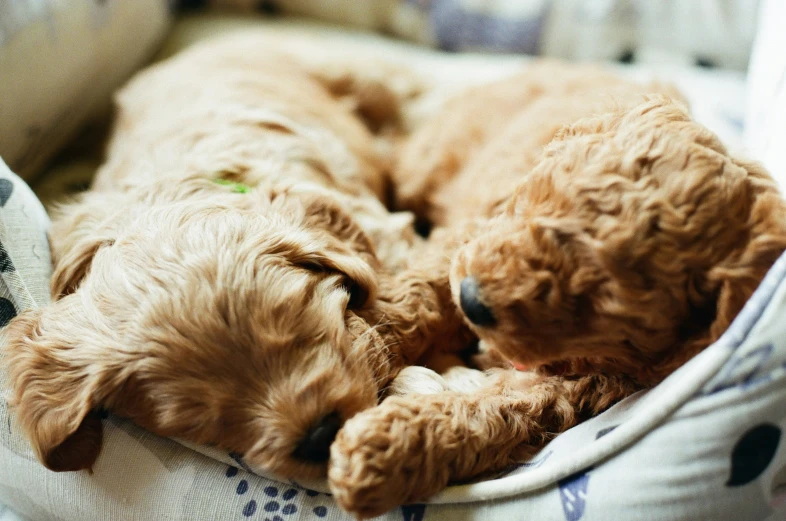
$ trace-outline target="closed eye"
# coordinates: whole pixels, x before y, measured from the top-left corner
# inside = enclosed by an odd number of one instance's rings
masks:
[[[362,308],[368,300],[369,294],[363,287],[342,273],[327,269],[320,264],[314,262],[302,261],[295,266],[313,273],[339,276],[341,280],[340,286],[349,294],[349,299],[347,309],[352,310],[356,310]]]

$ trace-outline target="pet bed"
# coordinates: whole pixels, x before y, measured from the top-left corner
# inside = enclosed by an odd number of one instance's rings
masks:
[[[786,255],[778,261],[725,336],[653,390],[630,397],[603,414],[560,435],[531,461],[493,480],[449,488],[428,504],[402,507],[378,519],[402,521],[523,519],[585,521],[610,519],[776,521],[786,517],[786,352],[786,323],[779,319],[786,304]],[[352,519],[337,509],[322,483],[291,483],[249,469],[241,456],[190,446],[148,434],[129,422],[112,416],[105,418],[105,443],[93,473],[51,473],[39,464],[16,427],[5,400],[0,400],[0,502],[27,520],[146,520],[251,519],[283,521]],[[16,312],[48,301],[49,260],[45,232],[48,222],[41,202],[21,179],[0,163],[0,323],[6,323]],[[741,75],[697,72],[671,76],[692,100],[695,115],[735,147],[743,145],[741,127],[744,93]],[[363,46],[377,45],[389,55],[397,54],[421,69],[439,74],[447,91],[466,82],[501,75],[521,65],[519,57],[488,61],[480,57],[435,55],[361,35],[348,38]],[[34,186],[43,200],[62,194],[94,169],[95,164],[88,160],[61,164]],[[223,19],[195,20],[177,27],[162,55],[210,32],[248,22]],[[780,147],[771,144],[760,152],[777,177],[782,168]],[[761,87],[783,106],[783,85],[778,95],[774,87]],[[425,111],[447,93],[440,92],[417,109]],[[0,520],[13,519],[16,514],[0,509]],[[758,55],[775,50],[762,43]],[[6,388],[5,376],[0,370],[0,386]],[[417,125],[418,110],[408,116]],[[764,123],[776,123],[779,118],[763,118]]]

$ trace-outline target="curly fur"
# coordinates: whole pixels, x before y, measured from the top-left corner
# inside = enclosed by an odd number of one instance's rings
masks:
[[[584,65],[566,65],[559,61],[539,60],[528,67],[524,72],[494,83],[471,88],[447,101],[444,107],[412,135],[397,157],[393,174],[397,207],[414,212],[424,224],[435,226],[452,226],[471,217],[489,218],[499,213],[502,205],[538,161],[544,146],[548,144],[563,125],[615,106],[628,106],[642,100],[646,93],[661,92],[680,99],[680,94],[671,85],[655,83],[645,85],[621,80],[619,76],[594,66]]]
[[[658,383],[724,332],[786,245],[786,206],[772,178],[757,164],[733,158],[713,134],[692,120],[682,104],[662,95],[648,95],[653,87],[636,86],[589,72],[582,77],[562,73],[549,64],[525,77],[476,90],[457,100],[416,135],[402,154],[398,173],[401,203],[432,224],[453,227],[458,219],[490,217],[486,224],[472,227],[452,259],[449,283],[458,308],[461,281],[470,276],[478,282],[479,298],[494,318],[493,325],[468,325],[484,345],[530,368],[526,371],[498,370],[488,372],[485,385],[456,393],[447,385],[429,385],[423,394],[400,393],[348,421],[332,448],[329,482],[339,505],[364,519],[397,505],[425,500],[451,483],[474,479],[526,460],[557,434],[599,413],[630,394]]]
[[[54,265],[52,305],[20,315],[8,328],[7,360],[16,417],[41,461],[52,470],[91,469],[100,452],[102,433],[98,413],[102,408],[131,419],[151,432],[241,453],[249,463],[291,478],[324,476],[327,462],[299,460],[293,452],[315,422],[332,414],[344,420],[377,403],[380,391],[403,364],[414,361],[432,345],[434,335],[446,335],[442,306],[450,297],[443,286],[439,295],[422,272],[410,271],[403,286],[395,280],[422,242],[414,233],[411,214],[389,212],[382,203],[388,184],[387,163],[371,130],[396,124],[397,95],[365,72],[368,66],[299,37],[290,41],[247,34],[201,44],[139,74],[117,96],[117,117],[106,159],[89,192],[54,215],[51,240]],[[248,194],[213,182],[217,179],[248,185]],[[408,82],[397,69],[386,73]]]

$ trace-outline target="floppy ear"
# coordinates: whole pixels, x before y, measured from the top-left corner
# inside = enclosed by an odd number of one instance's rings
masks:
[[[350,295],[349,308],[354,309],[362,307],[370,300],[375,298],[378,290],[377,275],[375,271],[366,260],[349,248],[334,236],[328,236],[327,245],[323,244],[315,248],[306,249],[295,252],[290,260],[295,264],[314,269],[341,273],[344,277],[344,283]]]
[[[13,393],[11,401],[18,423],[26,434],[39,460],[52,471],[68,471],[92,468],[102,445],[102,428],[100,419],[95,411],[94,397],[98,375],[88,369],[86,361],[74,356],[74,343],[79,330],[70,332],[71,302],[75,296],[65,298],[46,308],[26,311],[11,321],[7,329],[6,363]]]
[[[73,293],[88,272],[93,258],[100,248],[112,244],[112,240],[97,236],[93,238],[85,238],[71,243],[67,249],[56,252],[53,247],[52,252],[54,269],[50,284],[50,291],[53,298],[57,299]]]
[[[709,271],[708,280],[717,293],[716,315],[710,329],[710,342],[716,340],[728,327],[759,285],[771,267],[786,250],[786,204],[775,182],[759,163],[734,159],[728,168],[741,167],[746,171],[744,181],[738,185],[738,193],[734,194],[740,202],[738,208],[726,204],[725,210],[731,214],[744,216],[741,224],[744,233],[736,234],[733,253]]]
[[[125,208],[120,200],[125,197],[121,194],[94,192],[87,192],[74,202],[56,208],[53,213],[53,223],[49,235],[54,270],[50,284],[51,295],[56,299],[74,292],[89,270],[93,258],[99,249],[114,242],[116,220],[127,215],[128,211],[118,214],[118,208]]]
[[[354,308],[361,307],[370,299],[376,297],[377,287],[377,275],[380,265],[371,241],[346,208],[330,194],[315,190],[296,193],[305,213],[303,223],[310,229],[324,230],[327,243],[326,247],[308,250],[308,254],[295,263],[305,264],[327,270],[340,272],[346,276],[348,288],[351,296],[350,307]]]

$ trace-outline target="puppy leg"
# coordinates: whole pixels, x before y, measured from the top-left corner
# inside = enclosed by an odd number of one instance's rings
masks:
[[[437,394],[390,398],[378,406],[356,415],[344,426],[332,448],[329,480],[331,489],[341,507],[364,519],[378,515],[398,505],[423,501],[442,490],[451,482],[466,481],[526,460],[555,436],[583,420],[599,413],[637,389],[629,381],[601,376],[591,376],[568,380],[560,377],[541,377],[533,373],[507,371],[499,373],[495,383],[471,394],[450,392]]]
[[[457,392],[470,393],[476,392],[490,383],[494,376],[479,370],[461,366],[453,366],[446,371],[442,376],[447,385],[449,390]]]
[[[465,361],[458,353],[445,353],[437,351],[426,356],[424,363],[425,367],[430,369],[438,375],[443,383],[444,390],[460,392],[473,392],[481,388],[489,383],[491,375],[481,370],[467,366]]]

